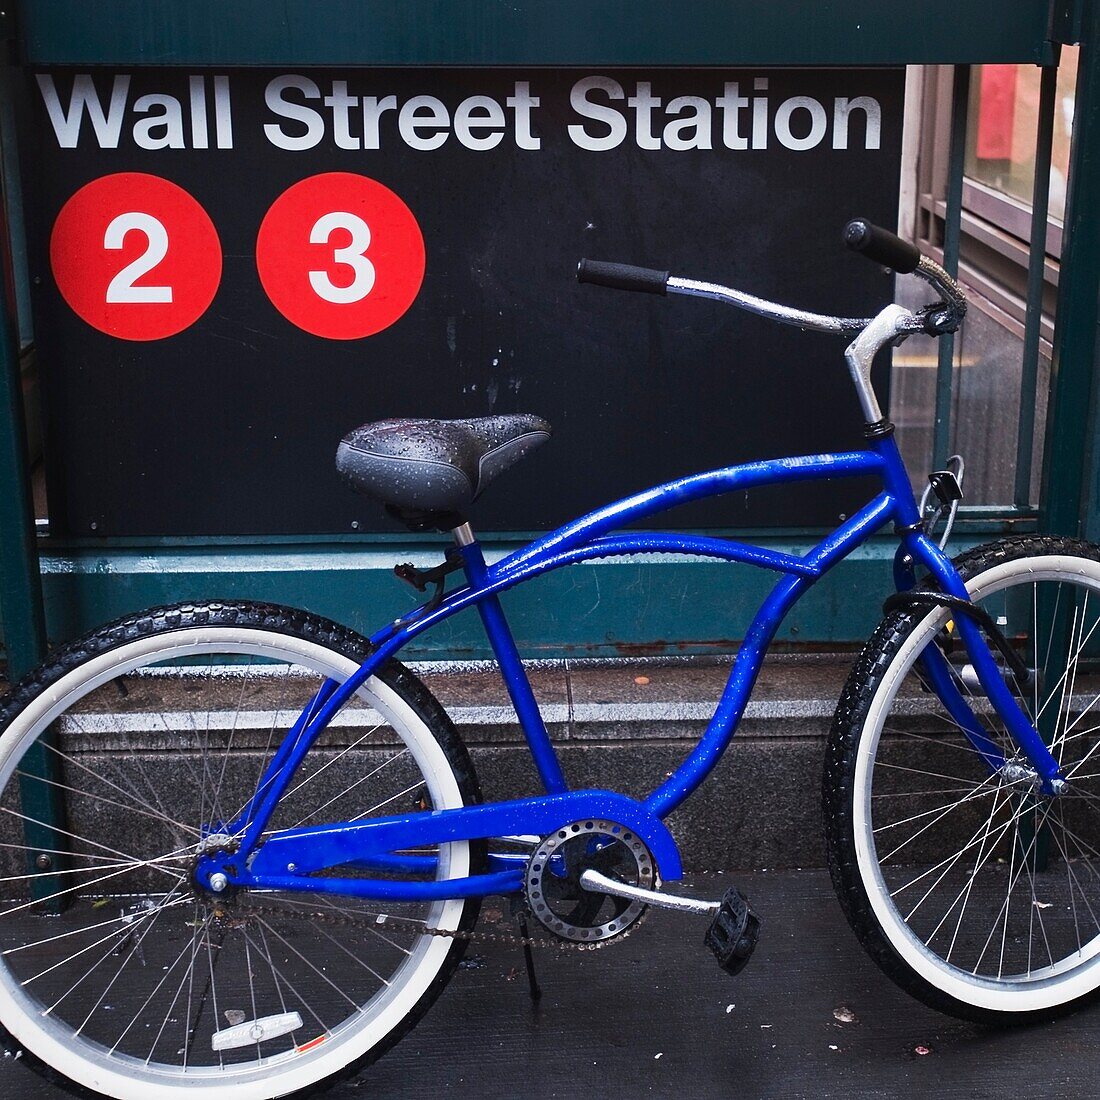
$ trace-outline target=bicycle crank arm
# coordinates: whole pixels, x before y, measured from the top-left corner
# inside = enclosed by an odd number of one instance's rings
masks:
[[[721,906],[721,901],[710,901],[667,893],[617,881],[593,869],[587,869],[580,875],[580,883],[583,888],[590,891],[603,893],[645,903],[659,908],[702,915],[710,915],[716,913]]]
[[[719,902],[669,894],[617,881],[589,868],[580,875],[580,885],[587,890],[608,894],[670,910],[712,916],[712,920],[704,937],[704,943],[715,956],[721,968],[730,975],[738,974],[749,961],[759,937],[759,921],[745,898],[736,887],[731,887]]]

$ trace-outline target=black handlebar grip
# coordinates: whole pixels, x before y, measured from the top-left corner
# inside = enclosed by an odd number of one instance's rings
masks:
[[[667,294],[667,284],[669,272],[616,263],[581,259],[577,268],[577,280],[581,283],[589,283],[617,289],[650,293],[663,295]]]
[[[873,261],[887,267],[900,274],[907,274],[916,270],[921,258],[921,253],[914,245],[903,240],[894,234],[863,219],[854,219],[846,225],[843,236],[844,242],[848,248],[861,253]]]

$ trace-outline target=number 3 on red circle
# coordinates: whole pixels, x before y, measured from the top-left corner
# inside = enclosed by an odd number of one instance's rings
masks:
[[[425,244],[416,218],[398,195],[377,181],[354,173],[335,172],[316,175],[294,184],[275,200],[262,222],[257,239],[256,260],[260,279],[272,304],[294,325],[314,335],[338,341],[368,337],[392,325],[410,308],[419,291],[425,271]]]

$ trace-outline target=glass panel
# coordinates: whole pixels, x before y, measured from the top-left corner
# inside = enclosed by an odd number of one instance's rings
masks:
[[[985,65],[974,67],[971,86],[970,119],[965,170],[967,176],[1027,204],[1031,201],[1039,95],[1040,68],[1029,65]],[[1062,52],[1058,75],[1051,170],[1049,212],[1052,219],[1063,220],[1078,57],[1078,47],[1065,47]]]
[[[973,292],[968,290],[972,303],[965,322],[955,338],[951,409],[951,452],[961,454],[967,463],[964,488],[966,505],[1004,505],[1013,501],[1021,383],[1022,339],[973,300]],[[898,442],[917,493],[923,492],[931,461],[939,342],[924,336],[914,336],[893,353],[889,414],[896,424]],[[1041,357],[1038,380],[1031,499],[1037,501],[1050,362]],[[897,301],[909,308],[918,308],[929,300],[927,287],[915,279],[898,279]]]

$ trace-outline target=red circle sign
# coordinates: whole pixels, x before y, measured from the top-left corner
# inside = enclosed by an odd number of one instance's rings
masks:
[[[273,305],[294,325],[314,335],[335,340],[359,339],[381,331],[396,322],[412,305],[422,284],[425,267],[425,245],[416,218],[397,194],[375,180],[353,173],[337,172],[314,175],[290,187],[272,204],[261,225],[257,240],[256,257],[260,279]]]
[[[222,268],[221,248],[216,230],[200,204],[187,191],[160,177],[142,173],[119,173],[95,179],[73,194],[58,214],[50,238],[50,262],[56,284],[69,307],[89,325],[116,338],[137,341],[157,340],[176,334],[194,323],[206,311],[219,285]]]

